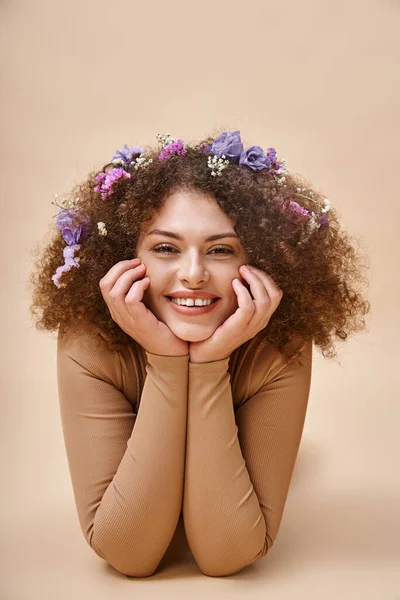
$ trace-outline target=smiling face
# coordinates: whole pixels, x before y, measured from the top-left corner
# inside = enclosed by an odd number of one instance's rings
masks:
[[[239,267],[246,263],[246,253],[233,228],[232,222],[218,205],[214,198],[197,191],[178,190],[168,197],[162,208],[145,227],[140,234],[135,254],[146,266],[146,273],[150,278],[150,284],[143,295],[143,302],[159,320],[166,324],[178,338],[189,342],[207,339],[238,308],[237,297],[232,286],[233,279],[237,278],[248,287],[238,271]],[[185,309],[178,312],[166,297],[177,292],[189,292],[207,292],[220,298],[211,311],[198,314],[184,314]],[[161,230],[165,233],[155,233],[154,229]],[[171,236],[164,234],[169,231]]]

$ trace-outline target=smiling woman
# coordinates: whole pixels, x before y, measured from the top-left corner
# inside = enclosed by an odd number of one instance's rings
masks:
[[[243,147],[239,132],[225,132],[194,145],[159,135],[160,149],[124,146],[105,166],[73,190],[70,202],[57,203],[57,233],[41,250],[31,280],[34,298],[30,309],[39,330],[58,330],[57,365],[59,401],[68,462],[81,529],[94,552],[124,574],[140,577],[154,573],[168,547],[179,519],[183,519],[187,541],[200,570],[210,576],[234,574],[268,553],[277,537],[302,434],[311,383],[313,343],[328,357],[335,357],[334,341],[362,329],[370,303],[361,295],[362,271],[360,258],[326,198],[287,170],[273,148]]]
[[[297,336],[312,340],[327,359],[336,357],[335,338],[341,341],[365,327],[364,316],[369,312],[369,304],[362,294],[362,286],[366,281],[362,271],[362,258],[349,234],[341,229],[336,211],[323,196],[309,185],[301,176],[289,173],[283,158],[279,161],[273,147],[263,151],[259,146],[243,147],[239,132],[223,132],[213,140],[210,136],[192,146],[166,136],[157,136],[163,149],[135,146],[116,152],[112,162],[89,174],[88,178],[71,191],[71,199],[61,204],[69,210],[60,210],[57,217],[59,230],[48,243],[35,249],[37,255],[36,268],[30,279],[33,293],[31,313],[39,329],[65,331],[73,328],[84,332],[88,322],[99,326],[110,348],[117,350],[132,343],[132,338],[112,318],[98,283],[116,262],[137,257],[143,234],[147,229],[145,268],[152,266],[160,263],[170,274],[170,264],[195,270],[213,265],[211,275],[223,276],[221,284],[238,277],[250,293],[250,285],[238,271],[239,265],[246,262],[267,273],[284,293],[281,302],[265,327],[264,335],[289,359],[293,351],[292,342]],[[211,288],[215,281],[203,282],[186,284],[184,288]],[[171,222],[166,215],[172,213],[167,202],[170,197],[185,213],[174,210]],[[151,229],[165,229],[183,238],[162,235],[150,234]],[[182,282],[177,281],[164,290],[165,294],[182,289]],[[224,240],[207,237],[232,232],[238,237]],[[221,310],[227,308],[226,300],[233,296],[231,287]],[[64,253],[65,265],[58,266]]]

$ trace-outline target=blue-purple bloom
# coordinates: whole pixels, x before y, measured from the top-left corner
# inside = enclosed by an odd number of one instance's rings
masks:
[[[245,150],[240,137],[240,130],[232,132],[224,132],[217,137],[211,146],[203,146],[198,150],[201,152],[209,152],[220,158],[224,155],[226,159],[248,167],[255,171],[268,169],[270,174],[283,173],[285,164],[283,160],[281,161],[277,159],[277,154],[275,149],[271,147],[264,151],[260,146],[254,145]]]
[[[320,226],[321,228],[328,227],[330,222],[328,213],[326,211],[324,214],[323,212],[320,218]]]
[[[132,160],[132,157],[136,154],[141,154],[144,152],[144,148],[140,146],[134,146],[130,148],[125,144],[123,150],[117,150],[115,155],[113,156],[112,161],[118,159],[122,160],[124,163],[129,165]]]
[[[238,130],[232,132],[224,132],[216,138],[210,148],[210,152],[219,158],[223,155],[229,160],[233,162],[238,162],[243,150],[243,144],[240,138],[240,131]]]
[[[57,217],[56,224],[57,228],[61,233],[64,239],[69,246],[80,243],[88,235],[92,229],[92,225],[89,218],[86,216],[73,209],[65,209],[67,210],[62,210],[57,213]]]
[[[239,159],[239,164],[249,167],[254,170],[260,170],[267,169],[271,166],[271,162],[267,155],[262,148],[256,145],[253,145],[242,152]]]

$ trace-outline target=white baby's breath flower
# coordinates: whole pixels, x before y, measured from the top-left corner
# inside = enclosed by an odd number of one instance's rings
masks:
[[[156,134],[156,138],[157,138],[162,148],[163,148],[170,143],[172,143],[176,140],[168,133],[164,134]]]
[[[324,213],[329,211],[331,207],[330,201],[326,198],[324,198],[323,202],[324,206],[325,207],[321,209],[321,212],[325,212]]]
[[[107,234],[107,230],[104,222],[98,222],[97,225],[99,233],[99,235],[106,236]]]
[[[207,159],[208,165],[212,170],[211,172],[212,176],[221,176],[221,171],[226,168],[229,164],[229,160],[228,159],[224,160],[225,159],[225,155],[221,155],[220,159],[215,155],[213,156],[208,156]]]

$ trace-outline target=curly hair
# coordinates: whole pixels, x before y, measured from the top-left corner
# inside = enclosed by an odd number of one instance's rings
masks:
[[[34,246],[35,266],[28,281],[33,297],[30,312],[38,330],[59,331],[59,336],[71,329],[81,330],[91,324],[100,328],[111,351],[132,343],[132,338],[122,330],[112,318],[100,290],[99,281],[116,262],[134,258],[138,238],[142,227],[161,208],[168,196],[178,190],[197,190],[212,196],[234,224],[234,228],[247,254],[249,263],[267,272],[284,292],[281,302],[262,333],[287,359],[292,355],[291,342],[299,336],[314,343],[326,358],[335,358],[337,354],[334,344],[335,337],[343,341],[351,334],[365,328],[364,316],[370,311],[370,304],[363,295],[362,288],[365,283],[363,255],[357,247],[360,242],[341,228],[337,211],[332,206],[329,213],[329,227],[322,227],[314,231],[307,241],[302,241],[302,216],[284,208],[294,199],[303,208],[313,212],[316,204],[295,192],[300,188],[312,190],[314,200],[322,203],[325,196],[299,174],[285,173],[285,185],[280,184],[265,170],[256,171],[234,163],[224,170],[221,177],[210,176],[210,168],[207,164],[207,152],[199,151],[215,140],[210,136],[195,144],[188,145],[186,154],[169,156],[168,160],[158,160],[160,149],[146,146],[146,156],[153,160],[143,168],[135,169],[128,167],[132,177],[121,180],[105,202],[95,190],[97,175],[116,165],[108,162],[100,171],[91,171],[86,180],[74,186],[70,194],[79,197],[79,210],[95,222],[105,222],[108,234],[103,237],[94,229],[81,246],[79,267],[62,274],[66,287],[58,289],[51,279],[62,259],[65,242],[59,231],[50,231],[50,239]]]

